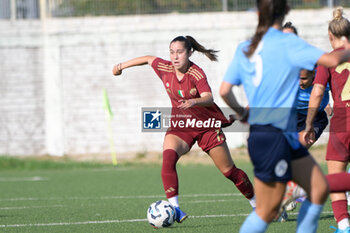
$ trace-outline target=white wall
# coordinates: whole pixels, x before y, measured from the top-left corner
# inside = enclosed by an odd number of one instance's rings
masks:
[[[257,17],[254,12],[178,14],[112,17],[48,19],[43,21],[32,20],[16,21],[0,20],[0,154],[15,155],[34,155],[47,154],[56,155],[71,154],[109,154],[107,123],[103,108],[102,89],[107,89],[115,117],[112,124],[117,153],[132,151],[152,151],[161,150],[164,133],[141,133],[141,107],[169,107],[170,103],[161,83],[150,67],[144,66],[123,71],[123,76],[115,77],[110,74],[113,64],[138,56],[147,55],[155,55],[167,59],[169,42],[178,35],[191,35],[207,47],[220,50],[218,63],[211,62],[200,54],[194,54],[192,60],[203,68],[207,75],[214,94],[215,102],[222,107],[226,106],[217,94],[221,80],[239,42],[251,36],[255,29]],[[300,36],[312,44],[329,51],[327,32],[327,24],[333,14],[329,8],[320,10],[296,10],[291,12],[286,19],[292,21],[298,28]],[[235,147],[245,143],[246,133],[227,133],[229,147]],[[238,93],[244,100],[244,93]]]

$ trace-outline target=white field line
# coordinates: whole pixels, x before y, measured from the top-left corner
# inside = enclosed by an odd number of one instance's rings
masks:
[[[23,206],[5,207],[0,207],[0,210],[11,210],[26,209],[30,209],[49,208],[68,208],[71,206],[65,205],[41,205],[37,206]],[[183,203],[195,204],[202,203],[211,203],[216,202],[214,203],[221,202],[229,202],[240,201],[242,200],[234,199],[217,199],[215,200],[206,200],[188,201],[183,201]],[[81,206],[87,207],[85,206],[98,206],[98,204],[87,204]]]
[[[51,226],[55,226],[74,225],[78,225],[97,224],[116,223],[120,223],[141,222],[145,222],[148,220],[146,219],[128,219],[124,220],[112,220],[94,221],[74,222],[68,222],[48,223],[28,224],[18,224],[0,225],[0,228],[7,228],[26,227],[34,227]],[[249,214],[224,214],[220,215],[211,215],[193,216],[189,216],[189,218],[212,218],[233,217],[237,217],[248,216]],[[323,214],[329,214],[334,213],[331,211],[324,211]],[[297,213],[289,213],[289,215],[297,215]]]
[[[10,210],[27,209],[33,209],[38,208],[36,209],[43,208],[59,208],[68,207],[64,205],[46,205],[44,206],[26,206],[10,207],[0,207],[0,210]]]
[[[190,204],[196,204],[209,203],[224,202],[232,202],[237,201],[241,202],[243,200],[237,199],[219,199],[221,200],[215,199],[217,200],[201,200],[189,201]],[[185,202],[187,201],[182,201]]]
[[[17,177],[5,178],[1,178],[0,176],[0,182],[15,182],[32,181],[47,181],[48,179],[43,177],[37,176],[33,176],[35,177]]]
[[[28,197],[6,198],[0,198],[0,202],[19,201],[31,201],[52,200],[94,200],[99,199],[97,200],[120,199],[152,199],[154,198],[165,199],[165,195],[140,195],[138,196],[116,196],[94,197],[48,197],[44,198],[34,197]],[[202,197],[225,197],[236,196],[240,196],[243,194],[239,193],[228,193],[224,194],[195,194],[181,195],[181,197],[187,197],[191,198]]]
[[[128,171],[132,170],[130,168],[122,167],[114,167],[112,168],[98,168],[92,169],[89,171],[95,172],[99,172],[114,171],[118,172],[120,171],[125,172],[123,171]]]

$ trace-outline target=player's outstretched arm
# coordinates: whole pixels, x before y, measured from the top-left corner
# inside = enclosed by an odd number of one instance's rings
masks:
[[[321,56],[317,62],[317,64],[322,65],[328,67],[334,67],[340,64],[349,60],[350,58],[350,45],[349,41],[345,38],[342,38],[342,40],[344,44],[344,50],[335,51],[331,53],[326,53]]]
[[[113,75],[118,76],[116,75],[121,75],[123,69],[124,69],[135,66],[146,65],[146,64],[151,65],[152,63],[156,58],[155,56],[141,56],[143,57],[138,57],[125,62],[120,63],[115,65],[114,66],[112,71]]]

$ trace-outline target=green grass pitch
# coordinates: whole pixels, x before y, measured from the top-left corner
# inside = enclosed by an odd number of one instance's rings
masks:
[[[160,165],[123,165],[116,168],[107,165],[79,167],[55,167],[32,169],[0,169],[0,232],[51,232],[73,232],[77,233],[100,232],[136,233],[141,232],[165,232],[214,233],[238,232],[241,225],[245,218],[251,211],[250,205],[234,186],[212,165],[180,165],[178,167],[180,186],[180,204],[182,208],[190,217],[181,224],[176,223],[169,228],[153,229],[146,220],[146,210],[152,202],[162,199],[166,200],[163,190],[160,175],[161,169]],[[267,232],[295,232],[297,211],[290,212],[288,221],[283,223],[272,223]],[[328,226],[335,225],[329,199],[320,220],[318,232],[325,233],[334,231]],[[252,166],[246,162],[240,162],[236,164],[246,171],[252,179]]]

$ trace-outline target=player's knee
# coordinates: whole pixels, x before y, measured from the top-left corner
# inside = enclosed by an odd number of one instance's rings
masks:
[[[226,178],[230,179],[231,177],[235,177],[238,171],[237,167],[234,164],[233,166],[227,169],[221,169],[221,171]]]

